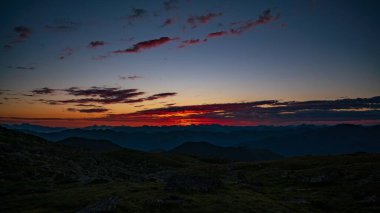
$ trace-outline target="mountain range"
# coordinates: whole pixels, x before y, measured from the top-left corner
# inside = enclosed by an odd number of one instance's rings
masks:
[[[146,126],[142,127],[129,127],[121,126],[117,127],[97,126],[75,129],[64,129],[62,130],[55,128],[46,131],[46,127],[38,127],[25,125],[9,125],[6,127],[17,129],[24,132],[38,136],[50,141],[58,141],[72,137],[77,137],[98,140],[108,140],[122,147],[145,151],[160,150],[164,150],[168,151],[186,142],[199,141],[203,141],[218,146],[248,147],[251,149],[265,149],[270,150],[284,156],[322,155],[339,154],[358,152],[380,152],[380,125],[374,126],[349,125],[345,124],[333,126],[319,126],[311,125],[289,126],[270,126],[242,127],[211,125],[189,126],[151,127]],[[43,129],[39,132],[35,129]]]

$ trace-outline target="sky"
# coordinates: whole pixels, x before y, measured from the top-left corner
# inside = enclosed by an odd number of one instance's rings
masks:
[[[0,45],[0,123],[29,123],[52,126],[79,127],[93,125],[126,125],[130,126],[211,124],[232,125],[283,125],[307,123],[320,124],[352,123],[359,124],[380,124],[380,118],[380,13],[380,3],[376,1],[301,0],[284,1],[218,0],[141,0],[137,1],[115,0],[106,1],[102,0],[65,1],[51,0],[1,0],[0,5]]]

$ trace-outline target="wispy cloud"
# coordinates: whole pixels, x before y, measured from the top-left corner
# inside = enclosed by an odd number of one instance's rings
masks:
[[[260,25],[263,25],[279,19],[280,15],[273,15],[270,9],[263,11],[261,15],[256,19],[254,19],[242,22],[235,22],[231,24],[232,28],[228,30],[221,31],[210,33],[205,37],[207,38],[214,38],[229,35],[239,35],[243,33],[247,32]]]
[[[75,50],[74,48],[70,47],[65,47],[61,52],[61,54],[59,58],[60,59],[62,60],[74,54]]]
[[[170,10],[179,9],[178,3],[180,2],[177,0],[166,0],[168,1],[164,1],[163,4],[165,9],[169,11]]]
[[[3,45],[3,48],[8,50],[12,49],[15,44],[23,42],[27,39],[29,38],[32,33],[32,29],[26,26],[24,26],[20,25],[22,26],[17,26],[13,28],[13,33],[15,34],[12,39],[12,40],[7,43],[8,44]]]
[[[167,18],[161,26],[162,27],[166,27],[172,25],[174,22],[175,24],[176,18],[177,17],[173,17],[171,18]]]
[[[15,31],[18,35],[18,39],[23,40],[29,38],[29,37],[32,33],[32,32],[31,28],[24,26],[18,26],[14,28],[14,33]]]
[[[119,79],[122,80],[135,80],[143,77],[136,75],[131,75],[129,76],[119,76]]]
[[[146,49],[154,48],[160,46],[169,42],[177,39],[178,38],[161,37],[161,38],[145,41],[137,43],[130,48],[122,50],[117,50],[112,52],[116,54],[125,53],[137,53],[142,51]]]
[[[13,69],[28,70],[33,70],[37,67],[33,66],[7,66],[7,68],[11,69],[15,68]]]
[[[57,91],[56,89],[52,89],[47,87],[45,87],[41,88],[35,89],[30,92],[33,94],[42,95],[51,94],[55,93]]]
[[[102,46],[104,46],[106,44],[105,41],[102,41],[99,40],[95,41],[91,41],[88,45],[89,48],[96,48]]]
[[[100,108],[88,108],[84,109],[78,108],[80,109],[76,108],[68,108],[67,111],[73,112],[88,113],[101,113],[108,112],[109,110],[109,109],[98,107]]]
[[[69,32],[76,31],[78,28],[79,23],[67,20],[56,20],[54,23],[45,25],[45,30],[51,32]]]
[[[217,32],[209,33],[207,36],[207,38],[213,38],[223,36],[228,34],[228,32],[226,31],[221,31]]]
[[[182,41],[180,45],[179,44],[178,48],[182,48],[192,45],[198,44],[206,41],[207,40],[193,39],[189,39],[191,40],[186,40]]]
[[[224,14],[222,13],[207,13],[209,14],[198,16],[192,16],[187,19],[187,23],[191,25],[192,28],[196,28],[199,24],[206,24],[217,17],[221,16]]]
[[[147,100],[154,100],[168,97],[177,95],[177,93],[158,93],[160,94],[155,94],[144,99]]]
[[[178,93],[160,93],[144,97],[145,93],[136,89],[123,89],[115,87],[95,87],[85,88],[73,87],[65,89],[53,89],[46,87],[38,89],[35,89],[30,92],[34,95],[46,95],[53,94],[58,91],[67,95],[73,96],[74,98],[62,100],[40,99],[36,101],[52,105],[76,104],[76,106],[84,106],[94,104],[102,104],[106,105],[109,104],[126,103],[130,104],[137,103],[165,98],[170,96],[174,96]]]

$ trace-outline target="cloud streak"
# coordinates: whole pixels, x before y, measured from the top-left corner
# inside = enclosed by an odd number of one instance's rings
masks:
[[[139,103],[147,101],[151,101],[177,95],[177,93],[170,92],[166,93],[160,93],[152,95],[146,97],[142,97],[146,93],[135,89],[124,89],[113,87],[95,87],[85,88],[72,87],[64,89],[52,89],[47,87],[31,90],[32,95],[50,95],[55,93],[59,91],[75,98],[62,100],[40,99],[36,101],[51,105],[57,105],[76,104],[76,106],[93,106],[93,104],[116,104],[123,103],[130,104]]]
[[[131,75],[129,76],[119,76],[119,79],[122,80],[136,80],[143,77],[136,75]]]
[[[161,37],[161,38],[145,41],[137,43],[130,48],[123,50],[117,50],[112,52],[116,54],[125,53],[138,53],[144,50],[158,47],[165,44],[169,42],[177,39],[178,38]]]
[[[98,41],[91,41],[88,45],[89,48],[96,48],[102,46],[106,45],[105,44],[105,41],[101,41],[97,40]]]
[[[164,1],[163,3],[165,10],[169,10],[168,11],[170,10],[179,9],[178,2],[179,4],[178,0],[166,0],[168,1]]]
[[[111,121],[117,121],[122,120],[126,122],[135,120],[139,120],[146,124],[165,125],[215,124],[230,125],[283,125],[307,123],[327,123],[327,124],[344,122],[353,123],[367,122],[374,123],[380,123],[380,97],[375,97],[371,98],[346,99],[328,100],[302,101],[295,101],[283,102],[275,100],[260,101],[243,103],[236,103],[214,104],[168,107],[139,111],[134,113],[122,114],[111,114],[105,117],[104,120]]]
[[[217,17],[221,16],[224,14],[222,13],[207,13],[209,14],[198,16],[192,16],[187,19],[187,23],[193,28],[195,28],[199,25],[201,24],[205,24],[209,23],[209,22]]]
[[[102,113],[110,111],[108,110],[110,109],[103,108],[99,107],[101,108],[90,108],[84,109],[72,108],[68,108],[67,111],[73,112],[88,113]]]

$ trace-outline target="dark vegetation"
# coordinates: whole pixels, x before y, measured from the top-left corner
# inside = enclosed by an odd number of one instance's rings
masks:
[[[213,160],[174,153],[153,153],[124,149],[107,152],[93,151],[57,143],[52,143],[38,137],[0,127],[0,212],[380,212],[380,154],[359,153],[331,156],[316,156],[296,157],[271,161],[244,162]]]

